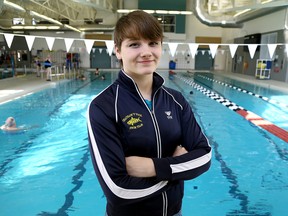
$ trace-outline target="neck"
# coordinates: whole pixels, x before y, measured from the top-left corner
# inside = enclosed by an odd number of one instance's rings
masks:
[[[133,78],[137,85],[139,89],[141,94],[144,98],[144,99],[151,100],[152,90],[153,79],[153,75],[147,75],[145,76],[137,77],[133,77]]]

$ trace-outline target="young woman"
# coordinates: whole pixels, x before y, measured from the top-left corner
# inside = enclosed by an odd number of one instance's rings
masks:
[[[164,82],[163,78],[155,72],[161,57],[163,33],[161,27],[158,22],[153,16],[142,11],[134,11],[120,18],[115,27],[114,37],[116,57],[120,60],[122,68],[116,81],[93,99],[89,106],[87,120],[91,155],[96,174],[107,199],[106,214],[110,216],[170,216],[181,215],[181,208],[184,189],[184,180],[192,179],[200,175],[209,169],[211,157],[211,148],[195,119],[192,111],[188,103],[180,92],[163,86]]]

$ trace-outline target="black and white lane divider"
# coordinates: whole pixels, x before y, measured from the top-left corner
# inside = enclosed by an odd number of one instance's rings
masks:
[[[183,77],[177,75],[176,77],[180,79],[197,90],[201,92],[205,95],[216,101],[224,106],[225,106],[230,109],[234,111],[242,110],[246,110],[244,108],[227,99],[220,95],[194,82],[193,79],[190,79]]]
[[[233,89],[250,95],[261,99],[269,103],[278,105],[282,107],[288,108],[288,104],[283,103],[275,100],[274,99],[270,99],[267,97],[259,95],[245,89],[242,89],[236,86],[234,86],[230,84],[214,79],[208,77],[203,75],[197,75],[197,76],[207,80],[210,81],[212,81],[221,85],[232,88]]]
[[[174,76],[178,78],[195,89],[201,92],[205,95],[232,110],[240,115],[255,125],[262,128],[278,137],[288,143],[288,131],[285,130],[264,119],[256,114],[252,112],[247,110],[231,101],[208,89],[207,89],[200,85],[194,82],[194,80],[190,78],[191,79],[177,75]]]

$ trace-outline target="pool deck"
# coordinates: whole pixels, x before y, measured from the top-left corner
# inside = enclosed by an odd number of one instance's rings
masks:
[[[56,78],[51,81],[46,81],[45,78],[37,77],[33,74],[26,75],[15,77],[3,79],[0,80],[0,104],[5,103],[18,98],[46,88],[52,88],[56,86],[58,82],[64,81],[63,79],[59,81]],[[259,86],[273,89],[283,91],[288,93],[288,83],[272,80],[261,80],[254,78],[256,77],[241,74],[231,73],[217,72],[213,72],[213,73],[226,76],[235,79],[242,80],[240,81],[251,83]]]
[[[56,79],[52,81],[46,81],[46,79],[40,77],[36,77],[35,74],[31,74],[27,75],[2,79],[0,81],[0,105],[2,104],[21,97],[41,90],[47,88],[55,87],[58,81]]]
[[[225,76],[229,78],[235,79],[241,81],[252,84],[262,87],[270,89],[278,90],[284,92],[286,92],[288,95],[288,82],[279,81],[268,79],[257,79],[254,77],[250,75],[241,74],[237,73],[228,72],[218,71],[213,71],[212,73],[216,75],[220,75]],[[194,72],[200,72],[198,71],[189,70],[189,72],[193,73]],[[200,71],[206,73],[212,71]]]
[[[215,74],[220,74],[230,78],[236,79],[241,81],[253,84],[258,86],[265,87],[265,88],[277,90],[288,93],[288,83],[286,82],[287,83],[280,81],[272,80],[256,79],[255,77],[247,75],[234,73],[225,73],[215,72]]]

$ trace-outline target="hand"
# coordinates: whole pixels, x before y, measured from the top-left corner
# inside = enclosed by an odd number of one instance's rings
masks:
[[[134,156],[130,156],[125,158],[126,160],[126,169],[129,175],[136,177],[152,177],[156,176],[156,172],[155,169],[154,164],[151,158],[142,157]]]
[[[179,156],[184,154],[189,152],[185,149],[185,148],[181,146],[177,146],[173,154],[173,157]]]

